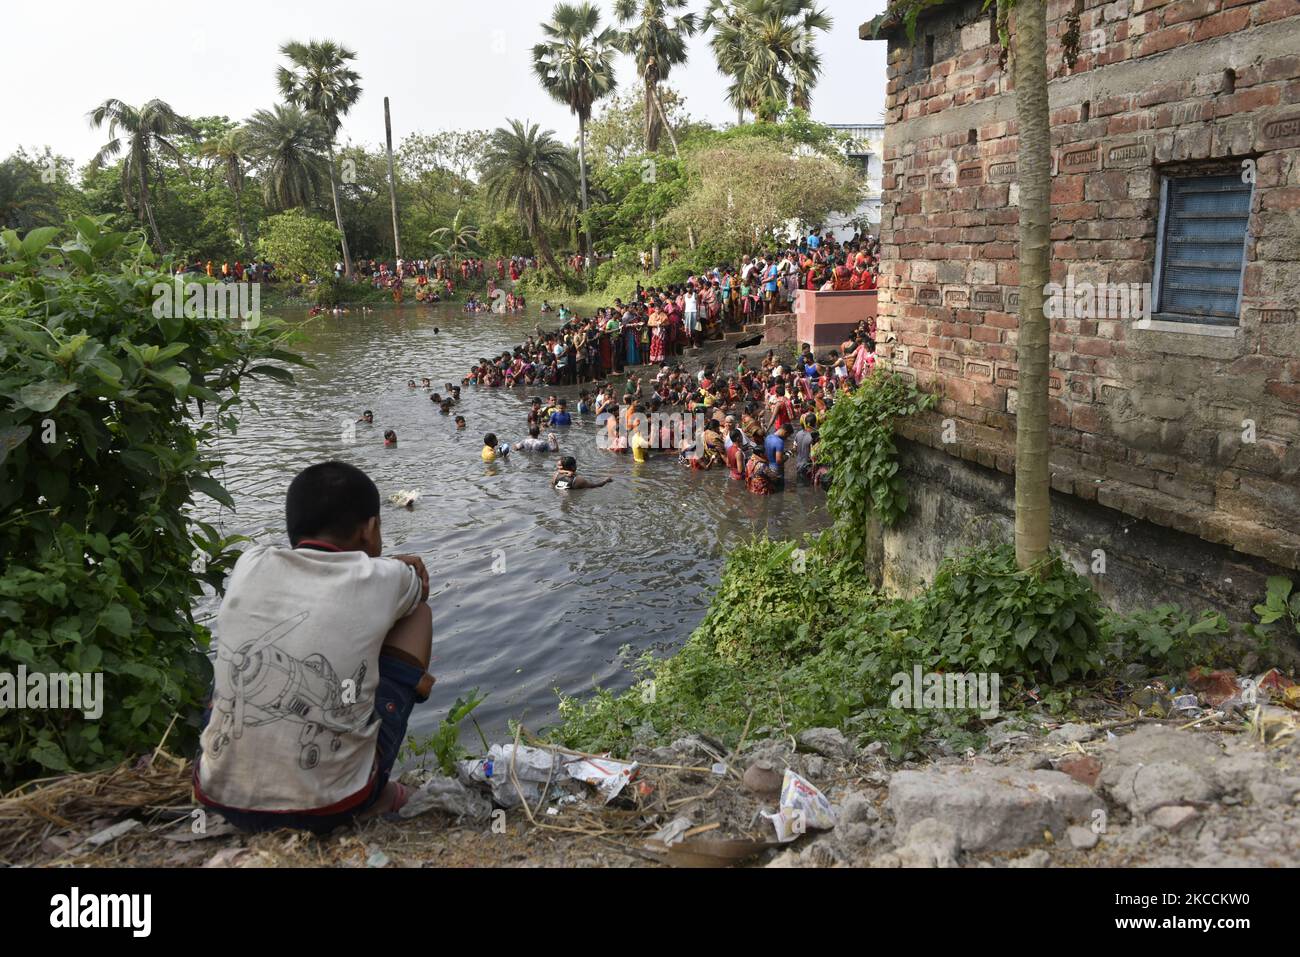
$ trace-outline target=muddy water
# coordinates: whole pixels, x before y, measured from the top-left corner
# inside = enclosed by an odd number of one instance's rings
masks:
[[[559,431],[562,453],[576,455],[583,475],[616,479],[602,489],[561,494],[547,484],[557,456],[514,453],[505,464],[485,464],[480,459],[481,437],[488,431],[511,443],[526,436],[527,402],[536,389],[464,389],[456,412],[467,417],[468,429],[458,434],[421,389],[410,390],[407,380],[428,375],[439,392],[447,381],[458,383],[473,360],[523,340],[539,317],[468,316],[456,306],[407,306],[309,321],[296,348],[314,363],[292,386],[262,381],[245,389],[260,411],[246,410],[238,435],[223,435],[218,445],[226,464],[222,478],[237,504],[236,511],[207,512],[228,534],[243,533],[259,541],[284,542],[283,498],[292,475],[307,465],[334,457],[355,464],[373,477],[386,501],[382,517],[386,551],[421,554],[431,573],[436,687],[429,702],[417,708],[410,727],[416,733],[431,731],[457,697],[476,687],[489,695],[475,715],[487,733],[503,732],[508,718],[520,717],[533,729],[554,718],[557,691],[585,693],[595,684],[618,689],[629,683],[620,649],[668,651],[682,642],[702,619],[727,551],[757,531],[788,538],[827,524],[823,495],[791,484],[785,495],[752,496],[721,472],[693,473],[667,457],[640,464],[598,449],[594,416]],[[390,493],[419,488],[423,495],[412,511],[386,504]],[[368,409],[376,413],[374,426],[358,425],[352,442],[346,426]],[[389,427],[398,433],[398,446],[385,449],[381,435]],[[202,603],[200,614],[215,613],[215,599]],[[281,317],[300,322],[305,316],[282,310]],[[575,400],[576,388],[557,392]]]

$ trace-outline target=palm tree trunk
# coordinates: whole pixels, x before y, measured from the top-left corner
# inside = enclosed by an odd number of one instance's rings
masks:
[[[154,217],[145,175],[143,162],[137,162],[137,178],[139,193],[139,201],[144,211],[153,236],[155,248],[159,253],[163,252],[162,240]]]
[[[675,158],[680,162],[681,157],[678,142],[671,124],[668,119],[656,86],[653,91],[654,97],[663,126],[667,132],[673,149]],[[688,224],[687,228],[689,248],[694,250],[696,246],[693,227]],[[656,253],[656,270],[657,268],[657,250]]]
[[[234,169],[233,191],[235,196],[237,216],[246,260],[251,258],[251,248],[242,203],[242,172]]]
[[[352,261],[341,215],[341,208],[338,194],[333,145],[330,143],[328,151],[330,183],[333,203],[336,216],[336,224],[340,234],[341,244],[344,260],[344,275],[346,280],[351,282],[353,274]]]
[[[385,97],[384,102],[387,156],[388,164],[390,200],[396,258],[402,258],[400,242],[398,212],[395,185],[395,178],[389,105],[389,98]]]
[[[535,216],[531,221],[527,222],[528,230],[544,261],[554,274],[558,276],[560,271],[545,233],[545,228]]]
[[[590,266],[590,262],[592,247],[589,225],[585,222],[585,218],[588,211],[588,187],[586,171],[585,150],[585,121],[580,115],[580,140],[579,145],[580,177],[582,209],[584,215],[584,226],[585,244],[584,255],[585,265]]]
[[[1020,189],[1019,206],[1019,262],[1020,294],[1017,357],[1019,376],[1015,472],[1015,538],[1018,567],[1027,569],[1047,556],[1050,543],[1049,400],[1050,330],[1044,314],[1044,288],[1050,277],[1050,135],[1048,89],[1045,60],[1046,46],[1045,5],[1039,2],[1016,4],[1014,63],[1016,105],[1019,131],[1018,160]]]

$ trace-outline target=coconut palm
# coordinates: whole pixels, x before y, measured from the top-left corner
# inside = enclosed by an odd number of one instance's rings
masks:
[[[251,257],[251,248],[242,203],[242,194],[246,167],[251,164],[252,154],[247,131],[241,127],[233,127],[218,136],[203,142],[199,148],[200,155],[210,159],[222,167],[226,182],[234,195],[237,215],[245,257]]]
[[[703,27],[713,33],[711,41],[719,71],[731,79],[727,95],[742,121],[746,109],[758,119],[770,121],[788,104],[806,110],[811,106],[811,92],[821,72],[821,59],[814,46],[815,31],[829,31],[834,21],[812,0],[712,0],[703,18]]]
[[[554,99],[567,105],[579,119],[579,175],[584,219],[589,205],[585,158],[586,124],[590,120],[594,103],[615,91],[616,79],[613,61],[617,49],[618,33],[611,27],[601,28],[599,11],[588,1],[577,5],[562,2],[554,8],[551,22],[540,25],[548,40],[533,47],[534,70],[542,86]],[[585,256],[590,259],[592,244],[589,226],[585,231]]]
[[[511,120],[509,128],[497,128],[489,138],[481,168],[481,184],[498,209],[511,209],[519,218],[549,268],[554,272],[559,272],[545,229],[570,206],[577,179],[570,150],[556,139],[552,130],[540,132],[538,125]]]
[[[18,230],[21,234],[39,226],[53,225],[62,221],[64,217],[58,205],[58,194],[54,186],[43,179],[39,164],[32,162],[21,150],[0,163],[0,228]]]
[[[268,206],[280,210],[312,204],[320,193],[328,175],[327,164],[323,155],[326,149],[326,133],[318,119],[297,107],[278,104],[270,110],[258,110],[245,124],[248,151],[261,173],[264,200]]]
[[[326,145],[329,162],[329,178],[337,225],[340,233],[346,278],[350,280],[353,273],[349,247],[342,219],[335,171],[334,144],[343,118],[361,97],[360,75],[347,64],[356,58],[356,53],[332,41],[312,41],[306,44],[294,41],[281,45],[280,52],[289,59],[292,67],[280,66],[277,70],[277,80],[281,93],[289,103],[299,106],[319,119],[327,135]]]
[[[645,144],[648,152],[657,151],[660,134],[666,128],[676,151],[677,145],[676,137],[669,123],[659,95],[659,84],[666,81],[673,67],[685,63],[688,56],[686,40],[698,30],[695,13],[679,13],[689,0],[615,0],[614,15],[625,31],[619,35],[619,49],[635,58],[638,75],[645,84]]]
[[[431,230],[430,237],[439,252],[449,258],[453,259],[463,254],[473,254],[477,249],[479,230],[464,220],[464,209],[457,211],[450,225]]]
[[[109,139],[92,158],[90,164],[92,169],[102,168],[110,160],[123,153],[122,187],[127,208],[150,227],[156,250],[163,251],[162,240],[155,221],[151,196],[151,182],[158,172],[160,155],[169,155],[183,166],[184,158],[172,138],[184,135],[197,135],[194,127],[168,104],[160,99],[150,100],[139,108],[110,97],[90,112],[89,117],[92,127],[99,129],[107,124]]]

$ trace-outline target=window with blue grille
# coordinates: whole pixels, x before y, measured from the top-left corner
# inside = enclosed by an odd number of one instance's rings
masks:
[[[1251,200],[1251,186],[1238,171],[1227,175],[1199,176],[1170,176],[1163,178],[1159,241],[1156,264],[1157,312],[1160,319],[1230,325],[1238,322],[1247,230]]]

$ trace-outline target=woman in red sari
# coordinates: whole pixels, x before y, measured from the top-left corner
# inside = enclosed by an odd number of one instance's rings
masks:
[[[665,344],[666,335],[665,324],[666,320],[664,315],[657,306],[652,308],[647,325],[650,329],[650,339],[649,362],[653,365],[662,364],[665,358]]]

